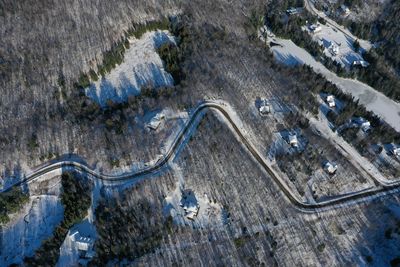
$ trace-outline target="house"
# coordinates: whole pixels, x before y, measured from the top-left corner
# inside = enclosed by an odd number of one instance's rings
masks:
[[[185,212],[186,217],[191,220],[194,220],[198,213],[199,207],[197,204],[190,202],[191,203],[187,203],[187,205],[184,205],[183,208]]]
[[[288,139],[288,143],[293,147],[298,147],[298,140],[296,134],[289,134]]]
[[[321,31],[322,29],[320,25],[318,24],[313,24],[309,26],[310,31],[313,33],[317,33]]]
[[[344,4],[340,6],[342,7],[340,8],[343,15],[347,16],[348,15],[351,13],[349,8],[345,5]]]
[[[290,7],[290,8],[286,10],[286,13],[289,15],[294,15],[299,14],[301,9],[299,8]]]
[[[369,121],[366,121],[362,123],[360,127],[361,128],[363,132],[369,132],[367,131],[371,130],[371,125]]]
[[[338,55],[340,51],[340,50],[339,46],[333,43],[332,43],[329,48],[329,52],[330,51],[332,55]]]
[[[70,234],[70,237],[73,242],[75,246],[84,258],[89,258],[93,257],[93,251],[94,239],[90,237],[82,236],[78,230],[76,230]]]
[[[337,170],[337,165],[335,163],[327,162],[324,166],[324,170],[329,174],[334,175]]]
[[[332,95],[328,95],[326,98],[326,102],[327,102],[329,107],[331,108],[335,107],[335,97]]]
[[[352,120],[360,127],[360,128],[363,132],[367,132],[371,130],[371,125],[369,121],[361,117],[359,117]]]
[[[391,150],[392,154],[397,157],[400,157],[400,146],[396,146],[394,144]]]
[[[152,130],[157,130],[157,129],[163,120],[164,120],[165,116],[163,113],[159,113],[155,116],[154,116],[148,124],[147,127],[151,129]]]
[[[186,218],[191,219],[189,220],[194,220],[198,213],[199,209],[199,205],[196,197],[194,192],[191,190],[184,190],[183,192],[182,190],[182,195],[181,204],[180,204],[183,209],[185,213]]]
[[[356,60],[354,61],[353,62],[353,66],[360,66],[365,68],[369,66],[369,63],[367,61],[363,60]]]
[[[271,108],[270,104],[267,99],[263,99],[261,102],[259,109],[259,112],[261,116],[264,116],[270,113],[271,112]]]

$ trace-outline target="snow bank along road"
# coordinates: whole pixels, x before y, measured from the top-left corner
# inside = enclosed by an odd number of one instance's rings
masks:
[[[102,180],[111,185],[117,185],[124,181],[128,181],[149,175],[153,175],[159,172],[161,168],[174,158],[176,152],[184,142],[192,133],[191,128],[195,125],[197,117],[202,116],[202,111],[208,109],[220,112],[225,118],[231,127],[238,136],[241,142],[247,149],[251,155],[271,177],[282,192],[295,207],[304,212],[313,212],[322,211],[331,208],[336,208],[347,204],[356,203],[367,200],[367,198],[375,197],[379,197],[400,192],[400,182],[388,183],[384,181],[376,181],[378,186],[336,197],[328,200],[315,203],[308,203],[302,202],[288,186],[271,168],[258,150],[252,144],[247,138],[243,132],[235,121],[226,107],[225,103],[218,101],[205,101],[196,108],[186,124],[174,141],[164,156],[152,166],[133,172],[120,175],[110,175],[99,173],[84,164],[73,161],[62,161],[42,167],[18,182],[4,190],[7,191],[14,187],[34,180],[52,171],[57,170],[71,169],[85,173],[94,179]]]

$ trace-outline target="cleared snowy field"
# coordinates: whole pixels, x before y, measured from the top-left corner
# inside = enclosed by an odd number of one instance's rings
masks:
[[[32,196],[30,203],[15,221],[4,227],[1,234],[0,266],[7,266],[13,263],[22,263],[24,257],[33,255],[35,250],[39,248],[42,241],[46,239],[52,235],[55,228],[61,221],[63,217],[63,207],[58,196],[50,195]]]
[[[281,46],[273,46],[271,49],[276,59],[284,64],[292,66],[305,64],[310,66],[318,73],[324,75],[326,79],[337,85],[344,92],[352,94],[363,105],[369,110],[379,116],[400,133],[400,104],[392,100],[383,94],[377,91],[371,87],[363,83],[356,80],[343,78],[339,77],[334,73],[327,69],[324,65],[317,61],[305,50],[299,47],[290,40],[282,39],[275,37],[272,39],[277,43],[281,44]]]
[[[324,47],[324,54],[328,57],[340,64],[344,67],[350,67],[354,61],[359,61],[364,60],[362,56],[354,50],[353,44],[353,40],[344,34],[344,33],[337,30],[328,25],[320,24],[320,31],[315,33],[311,33],[309,27],[305,26],[302,29],[306,31],[312,36],[313,40],[317,42]],[[333,51],[334,46],[338,49],[335,54]],[[359,50],[363,50],[362,48]]]
[[[93,83],[90,87],[85,90],[87,96],[91,98],[103,106],[106,105],[107,100],[110,99],[116,102],[123,102],[131,95],[137,95],[143,87],[148,86],[152,87],[173,86],[173,78],[163,67],[162,60],[155,50],[163,44],[169,42],[175,43],[174,37],[167,31],[159,31],[146,32],[139,40],[133,37],[130,41],[130,48],[125,52],[124,61],[104,77]]]

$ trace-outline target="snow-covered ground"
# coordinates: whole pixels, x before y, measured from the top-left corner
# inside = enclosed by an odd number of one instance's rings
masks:
[[[85,90],[86,94],[101,105],[105,105],[108,99],[118,102],[123,102],[131,95],[137,95],[140,91],[142,87],[149,86],[153,88],[164,86],[173,86],[173,77],[164,69],[162,61],[156,50],[159,47],[163,44],[169,42],[175,43],[174,37],[167,31],[159,30],[145,33],[140,39],[131,38],[130,43],[130,48],[125,52],[124,61],[104,77],[93,83],[90,87]]]
[[[312,33],[307,26],[303,26],[303,30],[307,31],[312,37],[314,41],[318,42],[320,45],[324,47],[324,54],[328,57],[340,64],[344,67],[350,67],[354,61],[360,61],[364,60],[362,56],[358,53],[354,51],[353,40],[347,36],[342,32],[337,30],[329,25],[325,25],[321,24],[320,26],[321,30],[316,33]],[[339,50],[335,53],[332,51],[335,46]]]
[[[383,94],[377,91],[371,87],[361,82],[356,80],[339,77],[334,73],[327,69],[324,65],[317,61],[305,50],[299,47],[290,40],[273,37],[274,42],[281,44],[281,46],[272,46],[271,49],[276,59],[284,64],[292,66],[305,64],[310,66],[318,73],[324,75],[326,79],[337,85],[344,93],[349,93],[359,100],[359,103],[365,106],[369,110],[373,112],[384,120],[395,129],[400,132],[400,104],[392,100]]]
[[[341,25],[340,25],[330,18],[324,12],[319,10],[315,8],[314,3],[313,5],[314,0],[306,0],[304,1],[305,7],[309,12],[310,12],[324,19],[326,22],[328,24],[344,34],[350,39],[354,41],[354,40],[358,40],[360,44],[361,47],[367,51],[371,49],[372,45],[369,41],[365,40],[359,39],[355,36],[346,28]]]
[[[178,179],[176,185],[175,190],[171,192],[166,196],[165,200],[164,211],[163,211],[166,216],[171,215],[175,223],[183,225],[189,224],[189,223],[198,228],[207,226],[217,228],[222,227],[225,222],[225,218],[224,211],[222,207],[219,203],[212,202],[207,196],[206,192],[193,192],[197,201],[198,207],[198,211],[197,216],[195,216],[193,220],[187,219],[184,209],[181,205],[182,198],[183,194],[182,193],[185,189],[185,182],[179,166],[175,163],[171,163],[170,165]]]
[[[100,195],[100,190],[102,189],[103,185],[101,181],[93,179],[93,189],[91,193],[91,205],[88,210],[88,214],[86,218],[82,221],[71,228],[68,233],[63,243],[60,248],[60,256],[56,266],[58,267],[71,266],[78,266],[78,264],[86,265],[88,259],[80,259],[80,253],[76,244],[73,237],[71,237],[71,233],[78,231],[82,237],[89,237],[93,245],[96,240],[97,236],[97,232],[94,224],[95,216],[95,210],[97,206]]]
[[[47,194],[45,195],[34,196],[30,197],[30,203],[26,206],[24,210],[20,212],[18,217],[13,220],[7,225],[3,227],[0,237],[1,244],[0,255],[0,266],[7,266],[13,263],[22,263],[24,257],[33,255],[35,250],[39,248],[42,241],[46,239],[52,235],[55,228],[63,219],[63,207],[59,198],[58,195],[51,195]]]
[[[73,236],[72,235],[75,231],[79,231],[80,236],[88,238],[92,241],[90,241],[93,245],[97,234],[95,227],[89,220],[90,219],[86,219],[81,222],[73,226],[69,231],[63,243],[60,248],[60,256],[57,265],[58,267],[77,266],[79,261],[82,264],[86,263],[86,260],[80,259],[80,252]]]

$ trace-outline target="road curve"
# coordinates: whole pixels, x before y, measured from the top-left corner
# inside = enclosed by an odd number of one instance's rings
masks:
[[[188,121],[171,146],[166,154],[152,166],[134,172],[117,175],[110,175],[99,173],[84,164],[74,161],[63,161],[55,163],[42,167],[18,182],[10,186],[2,192],[7,191],[16,186],[19,186],[36,179],[45,174],[58,169],[73,169],[90,175],[95,179],[111,182],[130,181],[146,175],[155,174],[159,172],[161,168],[169,162],[173,157],[178,148],[191,133],[190,129],[195,125],[197,117],[201,116],[201,112],[207,109],[216,110],[222,114],[238,136],[242,144],[245,146],[252,156],[271,177],[286,197],[295,207],[304,212],[316,212],[337,206],[344,205],[354,202],[359,202],[371,197],[379,197],[400,192],[400,183],[387,183],[379,181],[380,185],[376,187],[340,196],[327,200],[316,203],[306,203],[301,201],[292,191],[288,186],[270,167],[258,151],[246,137],[234,121],[225,107],[225,104],[213,101],[205,101],[196,108],[190,117]]]

